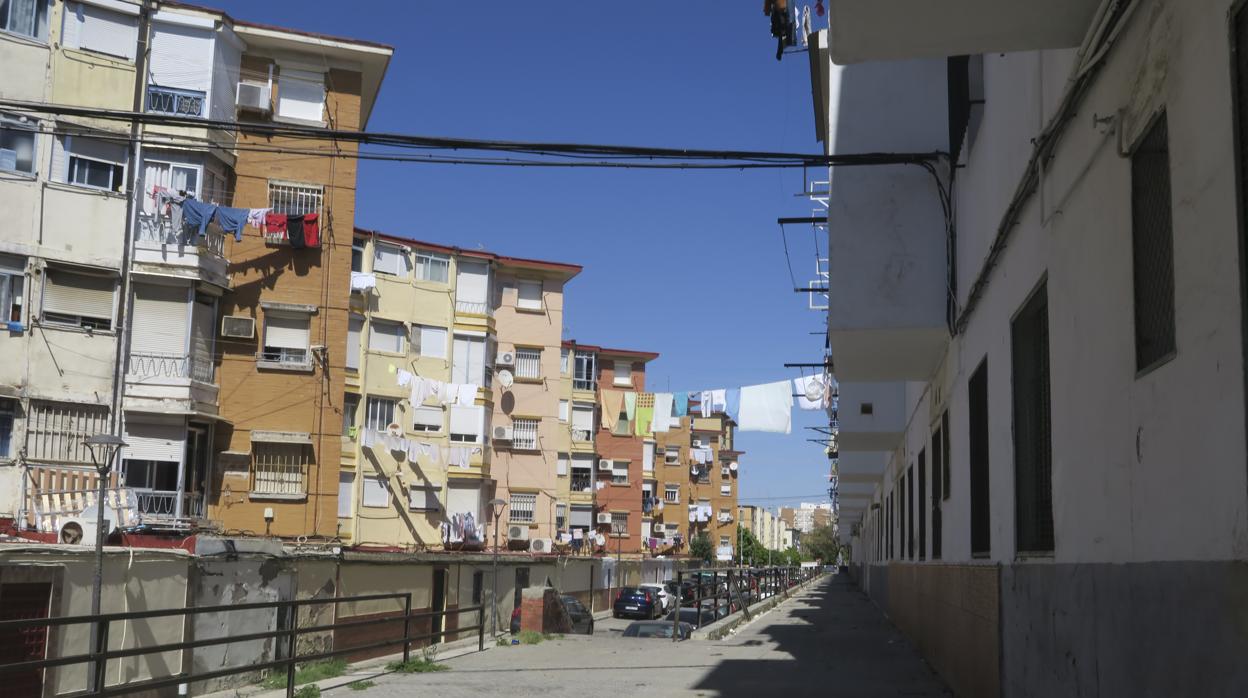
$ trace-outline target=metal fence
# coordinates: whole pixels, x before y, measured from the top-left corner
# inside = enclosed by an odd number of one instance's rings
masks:
[[[0,683],[8,673],[84,664],[90,665],[90,688],[80,696],[118,696],[264,670],[281,670],[285,672],[287,697],[294,696],[296,664],[401,644],[404,663],[410,660],[411,643],[476,630],[479,650],[484,650],[484,605],[441,611],[412,612],[411,592],[331,598],[264,602],[53,618],[37,618],[0,621],[0,637],[34,629],[86,625],[93,626],[93,651],[83,654],[0,664]],[[197,613],[274,610],[282,628],[268,631],[113,650],[107,650],[111,624],[117,622],[156,618],[180,618],[184,625]],[[109,660],[175,651],[189,651],[184,666],[192,664],[191,655],[196,648],[273,639],[279,659],[197,673],[190,672],[111,686],[105,685]],[[380,600],[397,600],[403,603],[403,614],[382,618],[366,618],[299,627],[297,610],[305,607]],[[330,632],[342,629],[403,623],[402,637],[301,655],[298,652],[298,638],[305,634]],[[476,625],[441,630],[441,618],[465,613],[478,613]],[[412,636],[412,621],[423,618],[434,618],[432,632]]]
[[[683,606],[686,610],[694,609],[692,625],[698,630],[704,625],[716,622],[738,611],[743,612],[746,619],[750,618],[749,607],[777,595],[787,596],[790,589],[810,581],[823,573],[822,567],[776,567],[762,568],[736,567],[683,570],[676,573],[676,607],[673,615],[673,641],[681,640],[680,626]]]

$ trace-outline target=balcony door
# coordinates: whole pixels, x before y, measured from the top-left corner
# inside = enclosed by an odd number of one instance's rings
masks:
[[[156,421],[133,421],[127,418],[124,439],[127,444],[123,451],[123,483],[135,492],[139,515],[149,519],[170,519],[181,516],[181,503],[179,494],[185,487],[182,466],[186,450],[187,428],[182,420]]]
[[[131,348],[127,373],[135,379],[148,380],[190,377],[190,363],[187,350],[190,307],[190,290],[184,286],[170,286],[151,284],[135,284]]]

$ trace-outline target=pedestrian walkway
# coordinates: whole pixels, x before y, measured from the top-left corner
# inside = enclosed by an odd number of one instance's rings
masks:
[[[547,696],[625,695],[666,696],[945,696],[949,695],[916,652],[857,588],[844,578],[834,577],[818,582],[774,610],[753,620],[723,640],[674,643],[665,640],[624,638],[617,635],[571,636],[530,646],[501,647],[444,661],[452,670],[441,673],[375,676],[373,688],[358,693],[342,687],[331,692],[380,698],[414,695],[475,696],[504,692],[509,696]]]

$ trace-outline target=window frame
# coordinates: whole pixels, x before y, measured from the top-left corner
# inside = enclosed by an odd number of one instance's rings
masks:
[[[39,325],[57,328],[93,332],[113,333],[115,327],[119,297],[118,279],[112,276],[83,273],[72,268],[50,265],[45,271],[40,300]],[[106,278],[111,280],[113,287],[111,294],[111,309],[108,319],[93,315],[72,314],[46,310],[48,279],[58,275],[65,275],[82,278]],[[96,322],[87,322],[92,319]]]
[[[516,379],[533,380],[541,380],[542,376],[542,368],[541,364],[542,356],[542,348],[516,346],[515,349],[515,355],[514,374]],[[521,374],[521,365],[536,367],[536,373],[532,374],[526,373]],[[527,356],[522,362],[522,354]]]
[[[545,308],[544,297],[544,284],[541,280],[523,279],[516,280],[516,290],[517,294],[516,307],[517,310],[528,312],[544,312]],[[524,292],[523,291],[526,287],[531,289],[536,285],[537,293],[537,297],[535,302],[531,300],[526,301]]]
[[[510,492],[508,503],[508,524],[536,524],[537,492]]]
[[[412,413],[411,424],[409,428],[412,432],[430,434],[441,433],[445,427],[446,419],[446,411],[440,406],[419,405],[412,408]],[[422,413],[428,414],[435,412],[438,416],[437,424],[435,427],[431,422],[421,423],[416,422],[417,414]]]
[[[1052,416],[1051,393],[1052,389],[1047,279],[1032,292],[1011,321],[1011,396],[1014,460],[1015,550],[1018,557],[1053,557],[1056,547],[1052,479]]]
[[[1163,110],[1154,116],[1147,128],[1143,130],[1130,155],[1131,181],[1131,221],[1133,329],[1136,377],[1147,375],[1177,356],[1177,335],[1172,174],[1167,112]],[[1159,310],[1165,314],[1160,322],[1148,322],[1149,315]]]
[[[629,476],[630,460],[612,459],[611,480],[611,485],[626,485],[630,484]]]
[[[665,483],[664,494],[664,502],[671,504],[676,504],[680,502],[680,488],[679,484]]]
[[[483,445],[485,441],[485,430],[486,415],[484,406],[480,405],[465,406],[453,405],[449,411],[451,415],[457,410],[473,409],[478,416],[477,421],[477,433],[472,435],[465,433],[455,432],[452,426],[453,416],[448,416],[448,425],[447,429],[449,442],[456,444],[472,444]],[[465,436],[473,436],[472,440],[464,440]]]
[[[14,264],[11,269],[0,263],[0,326],[5,326],[14,322],[25,325],[26,315],[28,306],[29,290],[25,269],[27,262],[25,257],[13,255],[0,255],[0,262],[7,257],[13,257]]]
[[[450,256],[438,253],[423,251],[418,249],[414,251],[414,273],[416,281],[449,285],[450,281]],[[428,270],[440,268],[444,270],[445,278],[437,279]]]
[[[313,462],[311,445],[306,443],[253,441],[251,445],[251,465],[249,495],[254,498],[306,498],[308,487],[308,471]],[[275,451],[282,448],[288,448],[295,451],[297,464],[293,466],[299,468],[300,482],[298,492],[284,491],[276,491],[269,489],[258,489],[262,467],[260,456],[262,451]],[[291,468],[292,463],[282,464],[266,463],[267,468]],[[274,480],[280,482],[283,475],[289,474],[277,470]]]
[[[33,0],[34,12],[31,17],[32,25],[30,33],[12,28],[8,25],[13,9],[13,3],[9,4],[9,14],[0,21],[0,32],[46,45],[48,41],[48,33],[50,29],[52,0]]]
[[[372,431],[380,432],[387,430],[391,423],[397,423],[395,416],[398,411],[399,399],[390,397],[368,395],[365,404],[365,411],[363,427]],[[377,421],[386,411],[388,405],[388,416],[383,422]]]
[[[664,455],[664,464],[668,466],[677,466],[681,465],[681,450],[679,446],[665,446]]]
[[[361,403],[361,396],[357,393],[344,393],[343,398],[343,436],[354,438],[353,430],[355,430],[358,419],[359,407]]]
[[[427,512],[437,512],[442,510],[441,497],[442,485],[436,484],[409,484],[407,487],[407,503],[408,511]],[[412,495],[416,492],[421,492],[425,498],[424,506],[414,506]]]
[[[368,348],[370,352],[392,355],[407,355],[408,331],[407,326],[401,322],[376,318],[371,318],[368,324],[369,335],[368,340]],[[388,341],[392,339],[397,339],[398,349],[374,346],[374,338],[384,338]]]
[[[0,168],[0,171],[32,178],[37,177],[38,172],[39,146],[39,121],[26,116],[24,122],[22,116],[4,112],[0,112],[0,133],[5,131],[23,133],[30,136],[31,142],[30,171],[17,168],[17,160],[15,155],[14,168]]]
[[[411,268],[410,261],[410,250],[401,245],[385,242],[375,241],[373,247],[373,260],[371,269],[373,273],[403,279],[407,279],[410,275]],[[398,262],[399,269],[395,271],[389,270],[378,265],[380,259],[379,255],[390,250],[394,252],[394,257]]]
[[[540,429],[541,419],[534,417],[512,417],[513,438],[512,445],[512,450],[535,451],[540,450]],[[533,442],[521,442],[516,437],[517,428],[522,422],[526,428],[531,426],[533,435]]]
[[[444,360],[448,359],[448,348],[451,343],[452,334],[448,328],[435,325],[413,324],[411,328],[411,336],[410,341],[413,352],[424,358],[440,359]],[[442,333],[442,340],[439,348],[441,353],[433,354],[427,352],[428,347],[437,343],[425,342],[424,334],[425,330],[436,331]]]
[[[12,398],[0,397],[0,461],[10,461],[13,457],[13,448],[14,430],[18,413],[18,401]]]
[[[126,163],[120,163],[83,155],[74,154],[66,145],[65,150],[66,161],[65,184],[86,189],[115,194],[124,194],[127,167]],[[79,168],[76,166],[83,163],[90,165],[101,165],[111,168],[110,179],[114,182],[113,186],[105,187],[93,184],[88,181],[80,181],[75,178]]]
[[[632,366],[633,362],[626,360],[613,360],[613,368],[612,385],[618,387],[630,387],[634,385]],[[628,371],[622,373],[620,370],[621,365],[626,366]]]
[[[312,366],[311,337],[312,312],[300,311],[278,310],[265,308],[264,313],[264,322],[260,336],[261,346],[257,364],[267,368],[284,368],[300,370],[310,370]],[[267,344],[270,320],[274,318],[291,319],[305,323],[305,344],[302,357],[299,361],[295,348],[271,346]]]

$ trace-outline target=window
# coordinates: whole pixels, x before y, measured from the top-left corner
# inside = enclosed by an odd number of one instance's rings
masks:
[[[569,458],[569,454],[565,453],[557,453],[557,476],[568,476]]]
[[[985,359],[972,375],[968,384],[968,414],[969,428],[968,441],[970,504],[971,551],[974,556],[986,556],[990,554],[991,544],[989,482],[989,423],[988,400],[988,367]]]
[[[0,113],[0,170],[34,175],[35,171],[35,130],[37,123],[27,117],[22,117]],[[0,17],[3,16],[3,0],[0,0]]]
[[[927,497],[927,485],[926,454],[925,450],[920,450],[917,460],[918,491],[917,495],[918,537],[918,560],[926,560],[926,542],[927,508],[929,504]]]
[[[436,406],[418,406],[413,409],[413,418],[412,431],[417,432],[438,432],[442,430],[443,426],[443,408]]]
[[[315,185],[308,185],[270,181],[268,185],[269,191],[269,207],[273,208],[274,213],[290,215],[303,215],[311,213],[320,213],[323,201],[323,187]]]
[[[515,355],[516,378],[539,379],[541,376],[541,350],[530,348],[517,348]]]
[[[395,421],[394,417],[397,401],[393,399],[376,397],[368,397],[364,427],[372,431],[385,431],[389,425]]]
[[[410,485],[408,489],[408,509],[414,511],[440,511],[440,502],[439,497],[440,489],[440,485]]]
[[[448,333],[446,328],[423,325],[413,325],[412,330],[412,336],[413,350],[423,357],[445,359],[447,355],[447,345]]]
[[[462,258],[457,261],[456,286],[455,291],[456,311],[460,313],[486,315],[489,311],[488,300],[489,292],[489,265],[484,262],[468,261]]]
[[[346,354],[344,358],[345,367],[349,370],[358,371],[361,359],[361,339],[364,323],[364,317],[352,312],[349,316],[346,349]]]
[[[343,415],[342,436],[354,436],[357,414],[360,401],[360,395],[351,393],[345,393],[343,399]]]
[[[375,242],[374,249],[373,272],[405,278],[408,274],[409,268],[407,250],[399,246],[386,243]]]
[[[482,604],[484,584],[484,572],[478,571],[473,573],[472,580],[472,605],[478,605]]]
[[[369,350],[401,354],[406,352],[405,344],[406,328],[400,323],[373,319],[369,326]]]
[[[950,497],[951,479],[950,475],[951,469],[951,448],[950,444],[952,435],[949,423],[949,414],[946,410],[941,417],[941,432],[943,436],[941,443],[941,478],[942,482],[941,489],[941,497],[946,500]]]
[[[0,398],[0,458],[12,458],[12,438],[13,428],[16,411],[16,402],[8,398]]]
[[[485,367],[485,338],[459,335],[455,335],[453,343],[452,374],[451,383],[484,385]]]
[[[577,351],[575,354],[574,377],[574,389],[581,390],[596,390],[596,357],[593,353]]]
[[[1176,351],[1175,326],[1175,298],[1170,173],[1167,117],[1163,112],[1148,130],[1131,156],[1132,187],[1131,196],[1136,371],[1144,372],[1164,362]]]
[[[484,406],[469,406],[451,405],[450,410],[450,441],[464,443],[481,443],[484,426]]]
[[[629,478],[629,461],[612,460],[611,480],[612,484],[628,484]]]
[[[719,538],[719,546],[722,547],[730,546],[731,545],[730,541],[729,536],[725,535],[721,535]]]
[[[0,325],[11,322],[22,322],[23,318],[25,279],[24,271],[26,263],[24,258],[0,254]]]
[[[665,487],[664,498],[666,503],[677,503],[680,501],[679,496],[679,485],[675,484],[667,484]]]
[[[593,487],[593,472],[595,456],[588,454],[574,454],[572,457],[571,492],[591,492]]]
[[[665,458],[665,465],[680,465],[680,448],[676,446],[669,446],[665,448],[664,456]]]
[[[645,442],[643,445],[643,462],[642,469],[644,473],[653,473],[654,469],[656,444],[653,442]]]
[[[1047,287],[1042,283],[1011,322],[1015,472],[1015,498],[1017,550],[1021,553],[1052,553],[1054,549],[1051,467],[1051,438],[1047,300]]]
[[[568,349],[562,348],[560,354],[560,375],[567,375],[569,371],[569,362],[570,358]]]
[[[908,540],[906,524],[909,517],[906,494],[907,479],[904,471],[898,485],[898,517],[899,544],[898,557],[904,560],[907,556],[907,548]]]
[[[257,494],[296,496],[305,494],[304,474],[309,462],[309,445],[300,443],[264,442],[253,442],[253,479],[251,492]]]
[[[716,436],[712,434],[702,433],[695,433],[692,436],[692,446],[695,448],[710,448],[716,445]]]
[[[282,117],[314,122],[322,122],[326,94],[324,73],[293,69],[282,66],[278,79],[277,115]]]
[[[46,40],[48,25],[48,0],[0,0],[0,29],[40,40]]]
[[[562,503],[556,503],[556,530],[562,531],[566,530],[567,518],[567,505]]]
[[[721,496],[731,496],[732,491],[731,490],[731,484],[725,484],[720,487]]]
[[[89,436],[108,432],[108,409],[104,406],[68,403],[32,401],[26,423],[26,459],[37,462],[93,465],[93,461],[90,452],[83,442]]]
[[[537,495],[534,493],[513,493],[510,494],[509,521],[513,523],[531,523],[535,521],[535,512]]]
[[[572,437],[575,442],[587,442],[592,441],[594,428],[594,408],[593,404],[575,402],[572,406]]]
[[[353,500],[355,476],[355,472],[345,471],[340,471],[339,476],[338,503],[338,509],[337,514],[338,518],[351,518],[353,514]]]
[[[628,512],[611,512],[611,530],[614,535],[628,535],[629,516]]]
[[[944,497],[942,491],[943,483],[942,476],[944,453],[943,430],[939,423],[932,435],[932,470],[931,474],[932,492],[931,498],[932,518],[932,527],[931,556],[934,560],[942,558],[942,541],[943,529],[941,503]]]
[[[47,324],[78,327],[91,330],[112,330],[116,279],[110,276],[83,274],[60,269],[49,268],[45,276],[42,299],[42,321]]]
[[[353,238],[351,257],[351,271],[361,273],[364,271],[363,266],[363,262],[366,246],[366,240],[358,238]]]
[[[109,10],[95,5],[80,3],[66,3],[61,41],[64,46],[90,51],[129,60],[134,60],[138,33],[138,16]]]
[[[618,436],[631,436],[633,432],[632,424],[627,416],[626,410],[622,409],[617,417],[615,427],[612,431],[612,434]]]
[[[538,450],[538,426],[540,420],[532,418],[513,418],[512,422],[513,430],[512,448],[518,450]]]
[[[517,288],[518,297],[517,304],[518,308],[529,310],[542,310],[543,306],[542,281],[517,281]]]
[[[618,360],[614,362],[613,383],[616,386],[630,386],[633,384],[631,374],[632,366],[631,362]]]
[[[570,420],[570,401],[562,399],[559,402],[558,421],[566,423]]]
[[[265,313],[264,343],[261,357],[262,361],[271,362],[297,367],[305,367],[310,366],[308,346],[310,318],[307,314],[297,313],[285,313],[271,310]]]
[[[449,271],[450,261],[448,256],[444,255],[418,251],[415,256],[416,260],[416,278],[420,281],[426,281],[447,284],[449,280]]]
[[[388,483],[379,476],[364,476],[363,481],[362,506],[372,508],[384,508],[389,506],[390,501],[388,489]]]

